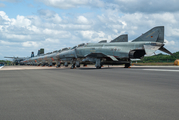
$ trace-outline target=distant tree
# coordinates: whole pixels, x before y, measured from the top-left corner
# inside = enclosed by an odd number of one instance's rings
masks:
[[[173,62],[177,59],[179,59],[179,52],[173,53],[174,55],[173,56],[169,55],[167,55],[160,53],[156,55],[150,56],[146,56],[138,62],[142,62],[144,63],[155,62]]]

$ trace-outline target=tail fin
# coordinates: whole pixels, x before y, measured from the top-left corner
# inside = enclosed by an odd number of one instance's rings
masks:
[[[31,57],[34,57],[34,52],[32,52],[31,55]]]
[[[40,54],[44,54],[44,48],[41,48],[40,50]]]
[[[126,34],[122,34],[124,35],[121,35],[116,38],[115,39],[110,41],[111,42],[128,42],[128,35]]]
[[[164,26],[159,26],[155,27],[143,34],[139,37],[132,41],[133,42],[145,42],[143,41],[157,42],[163,43],[164,41]]]
[[[40,50],[38,50],[37,55],[40,55]]]
[[[44,54],[44,48],[42,48],[39,50],[38,51],[37,55]]]

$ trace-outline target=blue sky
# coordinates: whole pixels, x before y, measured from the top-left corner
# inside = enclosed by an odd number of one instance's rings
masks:
[[[179,51],[179,11],[178,6],[179,2],[175,0],[169,0],[171,1],[163,0],[162,2],[154,0],[148,1],[144,0],[81,0],[23,0],[0,0],[0,59],[4,59],[4,56],[18,56],[23,57],[30,56],[30,52],[34,51],[36,55],[39,48],[45,48],[45,52],[49,52],[60,49],[66,47],[72,47],[78,44],[82,43],[93,42],[97,42],[101,40],[107,40],[109,41],[115,38],[121,34],[127,33],[129,37],[129,40],[133,40],[139,36],[143,33],[156,26],[165,26],[165,38],[166,46],[170,51],[174,52]]]

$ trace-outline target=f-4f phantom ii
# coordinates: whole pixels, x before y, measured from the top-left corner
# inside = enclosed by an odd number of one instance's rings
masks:
[[[27,58],[23,57],[3,57],[6,58],[11,58],[12,60],[12,64],[13,64],[17,65],[22,63],[20,62]]]
[[[122,35],[120,36],[108,43],[104,40],[99,42],[100,43],[93,43],[81,44],[72,48],[73,49],[68,49],[60,51],[55,54],[51,55],[52,56],[46,55],[32,58],[34,62],[39,60],[39,63],[43,61],[46,57],[46,62],[50,62],[47,60],[48,56],[56,60],[56,63],[59,67],[62,61],[64,65],[65,64],[71,63],[72,64],[71,68],[80,67],[80,64],[83,64],[94,63],[97,69],[101,68],[102,65],[117,65],[124,64],[126,68],[130,67],[131,59],[140,59],[144,57],[146,55],[150,55],[154,53],[155,51],[160,50],[169,54],[172,55],[172,53],[165,48],[164,47],[164,26],[159,26],[153,28],[139,37],[135,39],[131,42],[128,42],[128,38],[127,35]]]
[[[5,57],[3,58],[8,58],[12,59],[12,64],[19,65],[17,64],[24,65],[24,61],[23,63],[24,60],[28,60],[31,58],[29,57]],[[42,49],[38,50],[38,51],[37,55],[44,54],[44,49]],[[31,57],[34,57],[34,52],[32,52]]]

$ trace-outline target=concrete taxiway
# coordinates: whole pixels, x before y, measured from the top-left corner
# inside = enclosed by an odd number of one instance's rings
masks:
[[[0,71],[0,119],[9,120],[7,119],[29,120],[33,119],[44,120],[60,119],[64,120],[68,120],[72,119],[77,120],[110,120],[108,119],[117,120],[121,119],[124,120],[141,120],[147,119],[166,120],[170,119],[173,120],[177,120],[179,117],[178,110],[179,112],[179,76],[178,78],[179,67],[175,66],[161,67],[133,66],[128,69],[123,68],[123,66],[115,67],[105,67],[101,69],[96,69],[93,67],[87,67],[75,69],[76,70],[63,67],[57,69],[54,67],[45,67],[23,66],[5,66]]]

